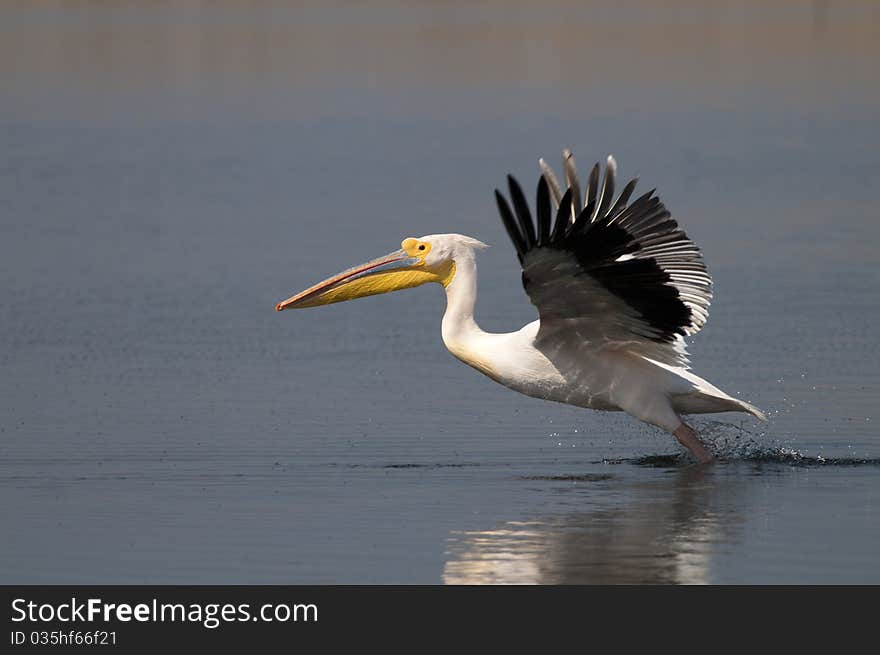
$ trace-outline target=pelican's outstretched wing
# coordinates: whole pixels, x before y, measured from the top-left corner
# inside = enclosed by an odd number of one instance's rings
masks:
[[[683,336],[697,333],[707,320],[712,281],[696,245],[689,239],[652,191],[628,204],[637,180],[630,181],[614,201],[616,162],[609,156],[601,187],[598,162],[589,174],[583,206],[573,158],[568,150],[564,153],[565,175],[568,188],[564,193],[553,171],[541,160],[542,175],[538,184],[534,224],[521,188],[514,178],[507,176],[513,211],[504,196],[496,190],[498,209],[523,266],[523,283],[532,303],[537,307],[541,321],[537,345],[577,341],[594,349],[609,348],[629,350],[670,365],[687,365]],[[558,209],[554,221],[551,215],[551,198]]]

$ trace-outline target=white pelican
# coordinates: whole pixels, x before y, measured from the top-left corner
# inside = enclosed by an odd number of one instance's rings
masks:
[[[526,395],[598,410],[620,410],[669,432],[703,464],[714,458],[681,415],[734,411],[747,412],[763,420],[763,412],[750,404],[732,397],[690,372],[683,337],[698,332],[707,320],[712,281],[700,253],[652,191],[629,203],[637,180],[631,180],[614,200],[616,161],[609,155],[601,187],[599,163],[592,168],[583,201],[573,156],[567,150],[563,153],[566,188],[564,192],[551,168],[541,159],[534,223],[519,183],[507,176],[513,210],[498,189],[495,193],[501,218],[521,261],[523,285],[540,318],[515,332],[499,334],[482,331],[473,318],[477,289],[476,253],[488,246],[475,239],[457,234],[438,234],[404,239],[399,250],[337,274],[275,305],[277,311],[323,305],[437,282],[445,287],[447,306],[442,322],[442,338],[449,351],[458,359],[505,386]],[[551,200],[557,208],[554,222],[551,215]]]

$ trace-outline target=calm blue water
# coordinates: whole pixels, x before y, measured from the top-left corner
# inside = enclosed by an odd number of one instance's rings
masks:
[[[692,3],[625,3],[614,11],[564,2],[451,8],[432,2],[341,7],[184,3],[5,3],[0,10],[0,430],[0,583],[880,582],[880,469],[878,357],[880,217],[877,210],[880,11],[870,4],[733,3],[723,10]],[[689,466],[672,438],[619,414],[601,414],[518,396],[453,360],[439,338],[444,294],[433,286],[304,312],[275,313],[274,303],[336,271],[388,252],[404,237],[457,230],[494,245],[481,256],[477,319],[486,330],[513,330],[534,318],[491,196],[508,172],[537,181],[537,157],[555,158],[568,145],[585,166],[613,152],[623,177],[639,174],[644,190],[654,187],[704,252],[717,286],[708,325],[690,344],[696,373],[769,411],[768,424],[730,413],[695,421],[725,460],[706,471]]]

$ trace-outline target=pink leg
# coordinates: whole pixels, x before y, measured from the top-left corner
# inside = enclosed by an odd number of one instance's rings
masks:
[[[696,432],[686,424],[682,423],[673,433],[678,441],[689,450],[699,463],[704,464],[712,462],[715,458],[706,448],[700,440]]]

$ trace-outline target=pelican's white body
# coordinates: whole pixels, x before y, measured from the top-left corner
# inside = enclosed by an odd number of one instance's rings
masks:
[[[451,257],[455,263],[455,276],[446,287],[447,307],[442,323],[442,337],[445,345],[455,357],[509,388],[529,396],[597,410],[624,411],[641,420],[673,433],[682,423],[679,414],[743,411],[762,418],[760,411],[747,403],[733,398],[681,366],[664,364],[627,349],[585,345],[567,350],[564,343],[554,350],[553,361],[536,343],[541,321],[535,321],[512,333],[495,334],[482,331],[474,320],[473,313],[477,295],[475,250],[486,246],[473,239],[454,234],[423,236],[435,245],[428,258]]]

